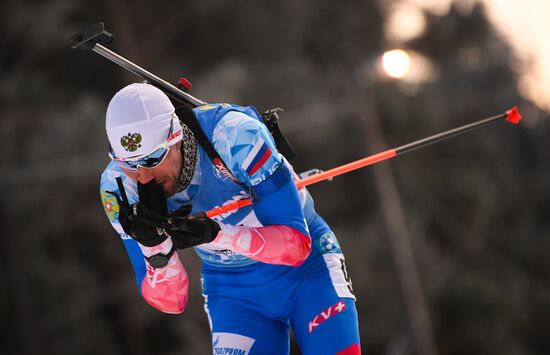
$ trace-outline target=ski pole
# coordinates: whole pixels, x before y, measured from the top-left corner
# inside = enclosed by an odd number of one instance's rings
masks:
[[[341,166],[301,179],[295,181],[296,185],[299,189],[306,186],[335,177],[336,176],[387,160],[397,156],[464,133],[480,127],[497,121],[503,119],[513,124],[518,124],[522,117],[517,107],[514,107],[504,113],[477,121],[466,125],[437,134],[391,149],[375,154]],[[253,199],[243,199],[205,212],[208,217],[212,217],[226,213],[253,204]]]

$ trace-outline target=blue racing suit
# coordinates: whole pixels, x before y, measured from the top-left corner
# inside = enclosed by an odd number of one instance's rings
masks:
[[[289,354],[289,327],[292,327],[296,340],[303,354],[360,354],[357,314],[351,282],[345,268],[344,258],[337,239],[324,220],[315,212],[312,198],[306,189],[297,190],[293,180],[295,176],[289,163],[277,152],[273,139],[254,108],[225,104],[211,104],[195,108],[194,112],[202,128],[231,172],[243,184],[238,184],[221,170],[215,167],[201,147],[194,176],[189,187],[168,199],[168,210],[174,210],[185,204],[193,203],[193,213],[212,209],[237,200],[254,197],[254,205],[213,217],[221,226],[222,234],[235,228],[261,229],[267,226],[287,226],[298,235],[311,236],[311,254],[304,254],[297,262],[293,252],[282,258],[267,256],[270,240],[267,231],[255,235],[265,242],[253,251],[247,252],[255,242],[242,238],[235,242],[236,233],[218,237],[213,242],[196,246],[195,250],[202,260],[202,290],[205,300],[205,309],[211,324],[213,354]],[[101,176],[101,193],[104,206],[112,225],[122,238],[136,273],[136,279],[144,297],[150,292],[152,279],[156,272],[144,259],[144,255],[137,242],[124,232],[118,221],[118,207],[114,198],[106,191],[118,191],[116,177],[122,178],[130,203],[138,201],[136,183],[125,176],[116,164],[110,163]],[[187,281],[185,277],[185,290],[177,293],[187,292]],[[163,306],[149,302],[162,310]],[[179,270],[174,266],[171,273]]]

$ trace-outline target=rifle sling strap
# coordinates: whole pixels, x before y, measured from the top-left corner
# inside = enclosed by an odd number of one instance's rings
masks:
[[[199,123],[193,111],[183,104],[182,106],[176,107],[176,113],[181,121],[192,131],[198,143],[204,150],[218,171],[225,176],[229,178],[236,183],[244,187],[245,185],[234,176],[228,168],[215,149],[213,145],[207,137]]]

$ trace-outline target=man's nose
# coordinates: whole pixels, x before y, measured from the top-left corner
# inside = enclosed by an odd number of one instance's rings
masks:
[[[153,179],[153,175],[150,170],[142,167],[138,167],[137,174],[137,182],[138,180],[141,184],[145,184],[149,182]]]

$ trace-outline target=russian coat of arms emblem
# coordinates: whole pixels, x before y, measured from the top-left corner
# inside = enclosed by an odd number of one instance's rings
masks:
[[[131,152],[135,152],[139,147],[140,149],[141,145],[142,138],[140,133],[128,133],[128,134],[122,137],[121,136],[120,142],[122,146],[126,151]]]

